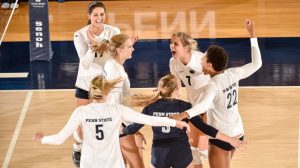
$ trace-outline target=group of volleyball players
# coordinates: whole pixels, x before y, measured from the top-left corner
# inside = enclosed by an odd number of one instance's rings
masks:
[[[141,95],[137,97],[130,96],[130,82],[127,74],[123,66],[124,62],[132,57],[133,46],[138,37],[130,37],[121,33],[119,28],[105,24],[106,9],[103,3],[99,1],[93,1],[88,7],[89,20],[87,25],[74,33],[74,43],[80,59],[75,91],[76,108],[65,127],[57,134],[50,136],[45,136],[40,132],[35,134],[34,139],[44,144],[62,144],[72,133],[74,138],[73,151],[73,161],[76,167],[122,168],[127,166],[131,168],[145,168],[140,149],[144,137],[138,130],[145,124],[153,126],[153,141],[151,159],[151,166],[157,168],[167,168],[202,167],[207,148],[210,167],[215,168],[230,167],[230,161],[236,149],[244,145],[244,132],[241,118],[238,111],[238,92],[239,80],[249,76],[259,69],[261,65],[261,57],[252,21],[246,20],[245,25],[251,37],[251,44],[252,62],[241,67],[226,69],[228,55],[222,47],[211,45],[205,53],[199,52],[197,42],[184,32],[175,33],[171,36],[170,49],[172,56],[170,60],[170,74],[161,78],[157,87],[157,92],[153,95]],[[130,99],[133,104],[145,106],[141,115],[123,105],[123,97]],[[181,86],[181,82],[186,86],[188,102],[179,99]],[[209,136],[209,143],[203,132]],[[191,130],[187,137],[186,130]]]

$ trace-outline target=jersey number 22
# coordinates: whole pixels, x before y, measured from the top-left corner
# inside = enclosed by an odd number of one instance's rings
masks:
[[[227,95],[228,104],[227,105],[227,109],[229,109],[233,106],[237,104],[237,93],[235,89],[234,90],[233,89],[231,93],[230,91]]]

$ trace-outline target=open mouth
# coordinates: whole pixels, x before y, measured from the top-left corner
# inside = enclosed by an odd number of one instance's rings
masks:
[[[172,55],[175,55],[177,53],[175,51],[171,51]]]

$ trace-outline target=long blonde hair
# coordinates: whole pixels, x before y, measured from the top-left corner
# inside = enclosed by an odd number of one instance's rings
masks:
[[[156,101],[160,98],[170,98],[174,92],[176,90],[180,88],[178,79],[173,75],[171,74],[169,74],[164,76],[159,80],[157,88],[156,93],[152,95],[136,95],[132,97],[133,101],[132,100],[132,105],[139,106],[145,106],[150,104]]]
[[[117,48],[121,48],[123,47],[125,42],[129,39],[129,36],[124,34],[116,34],[118,35],[114,35],[109,41],[107,40],[101,40],[103,41],[96,43],[98,44],[93,44],[91,48],[92,48],[93,51],[98,52],[101,54],[103,54],[103,52],[109,52],[113,58],[116,57],[117,53]]]
[[[109,92],[113,89],[115,85],[123,80],[123,78],[121,77],[111,80],[107,80],[104,75],[102,75],[95,77],[91,82],[90,91],[90,95],[92,99],[101,99],[105,96],[107,96]]]

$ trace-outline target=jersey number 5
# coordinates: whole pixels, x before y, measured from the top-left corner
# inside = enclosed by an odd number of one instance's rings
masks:
[[[227,96],[228,104],[227,105],[227,109],[228,109],[237,104],[237,94],[236,90],[232,90],[234,91],[228,93]]]
[[[101,127],[103,127],[103,125],[101,124],[97,125],[95,125],[96,127],[96,139],[99,140],[103,140],[104,138],[104,133],[102,129],[101,131]]]

